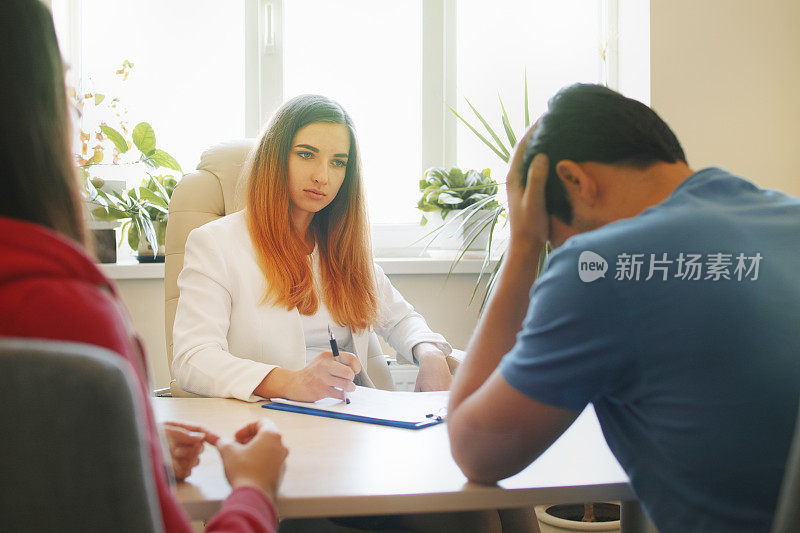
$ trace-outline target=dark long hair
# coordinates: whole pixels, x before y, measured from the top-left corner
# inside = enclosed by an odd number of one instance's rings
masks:
[[[39,0],[1,0],[0,5],[0,65],[5,76],[0,89],[0,215],[43,225],[81,244],[86,245],[86,232],[83,220],[83,208],[71,152],[71,132],[64,78],[64,69],[50,12]]]
[[[266,300],[289,309],[297,308],[302,314],[309,315],[317,312],[319,296],[324,296],[325,303],[337,323],[359,330],[366,329],[377,320],[378,312],[370,233],[358,147],[352,120],[343,108],[333,100],[320,95],[301,95],[286,102],[275,113],[250,156],[247,168],[246,219],[260,267],[267,282]],[[349,131],[350,145],[344,180],[335,198],[323,209],[314,215],[310,227],[318,244],[323,295],[317,295],[302,236],[296,234],[290,219],[290,199],[288,181],[288,161],[295,135],[301,128],[314,123],[344,124]]]

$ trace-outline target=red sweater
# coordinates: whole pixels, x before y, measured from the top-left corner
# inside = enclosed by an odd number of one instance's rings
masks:
[[[154,415],[148,400],[149,395],[145,361],[141,343],[131,328],[127,313],[112,284],[76,244],[41,226],[0,216],[0,335],[7,336],[65,340],[98,345],[112,350],[128,361],[137,377],[147,420],[148,438],[155,482],[166,532],[192,532],[188,518],[170,490],[164,468]],[[208,523],[206,531],[221,532],[275,532],[278,518],[269,500],[262,492],[252,488],[240,488],[233,491],[223,504],[219,513]]]

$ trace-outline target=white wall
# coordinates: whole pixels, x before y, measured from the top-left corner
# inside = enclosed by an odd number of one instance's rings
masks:
[[[480,299],[476,297],[476,301],[471,307],[467,306],[477,274],[454,274],[445,283],[445,275],[394,275],[390,276],[391,281],[404,296],[427,320],[431,328],[441,333],[457,348],[464,349],[477,322]],[[142,338],[148,357],[148,364],[154,388],[160,388],[169,386],[169,371],[166,360],[164,324],[164,279],[121,279],[116,281],[120,294],[130,313],[134,328]]]
[[[800,176],[796,164],[800,142],[800,2],[796,0],[651,0],[651,105],[672,127],[686,150],[690,166],[697,169],[712,165],[721,166],[744,176],[762,186],[778,189],[800,197]]]
[[[121,297],[129,312],[134,329],[141,338],[146,352],[149,372],[153,388],[163,388],[169,386],[170,376],[166,358],[166,346],[164,324],[164,283],[163,279],[122,279],[114,280]]]

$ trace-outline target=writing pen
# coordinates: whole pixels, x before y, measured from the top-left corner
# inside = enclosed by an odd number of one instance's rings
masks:
[[[339,359],[339,352],[337,343],[334,335],[329,325],[328,324],[329,339],[330,345],[334,360],[339,363],[343,364]],[[343,390],[345,402],[348,406],[351,402],[348,391]]]

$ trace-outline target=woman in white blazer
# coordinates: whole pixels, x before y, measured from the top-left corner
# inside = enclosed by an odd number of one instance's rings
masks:
[[[443,336],[430,330],[423,318],[406,302],[373,260],[357,143],[350,116],[336,103],[322,96],[304,95],[290,100],[276,112],[247,162],[246,209],[192,230],[186,243],[184,265],[177,282],[180,292],[174,327],[173,372],[181,388],[202,395],[254,401],[271,396],[311,402],[323,397],[343,397],[344,391],[354,391],[354,380],[368,386],[390,386],[391,380],[375,333],[380,334],[400,355],[421,365],[416,390],[441,390],[449,388],[450,374],[445,357],[452,349]],[[333,329],[341,350],[340,363],[334,360],[328,346],[327,325]]]

